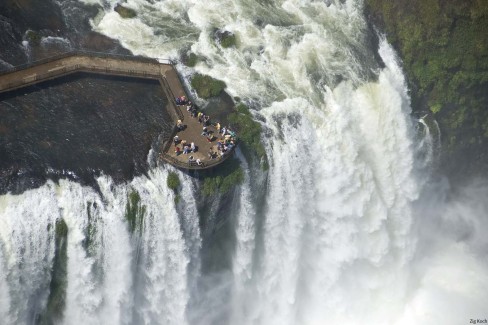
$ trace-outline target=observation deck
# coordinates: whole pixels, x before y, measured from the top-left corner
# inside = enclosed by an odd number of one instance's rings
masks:
[[[201,135],[202,126],[197,119],[191,117],[184,106],[177,106],[175,99],[182,96],[188,97],[172,61],[135,56],[130,56],[80,51],[74,51],[22,65],[0,72],[0,94],[79,72],[126,77],[158,80],[164,92],[168,98],[168,112],[173,120],[174,127],[171,137],[163,140],[160,153],[160,159],[178,168],[194,170],[207,169],[218,165],[232,155],[233,150],[222,157],[210,159],[207,154],[211,149],[217,153],[215,141],[209,142],[206,137]],[[189,143],[194,142],[198,150],[188,155],[182,154],[177,155],[174,151],[173,137],[177,134],[180,139]],[[187,162],[190,155],[202,162],[202,166]],[[181,120],[185,128],[179,132],[176,126],[178,120]],[[217,131],[213,126],[209,126],[208,130],[218,135]]]

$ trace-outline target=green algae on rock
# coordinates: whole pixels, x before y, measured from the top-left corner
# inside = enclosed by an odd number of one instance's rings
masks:
[[[244,180],[244,173],[237,159],[229,159],[217,169],[207,172],[204,179],[202,188],[202,192],[205,196],[209,196],[217,194],[217,193],[224,194],[228,193],[234,186],[241,184]]]
[[[168,174],[167,181],[167,186],[171,189],[176,192],[176,191],[180,186],[181,184],[178,176],[175,172],[171,172]]]
[[[447,168],[453,170],[461,166],[467,173],[488,171],[488,157],[483,150],[488,144],[488,91],[488,32],[488,1],[460,1],[418,0],[410,1],[366,0],[366,12],[380,28],[386,32],[387,39],[394,46],[401,56],[409,83],[414,111],[430,111],[439,123],[442,136],[442,146]]]
[[[225,82],[213,78],[207,75],[203,75],[195,72],[191,80],[191,85],[196,91],[199,97],[206,99],[217,96],[226,88]]]
[[[144,219],[146,211],[146,207],[142,205],[140,201],[141,201],[139,193],[135,190],[132,190],[128,196],[128,200],[126,206],[126,211],[125,218],[128,223],[129,230],[132,235],[136,231],[142,234]]]
[[[67,283],[67,262],[68,258],[67,251],[67,246],[68,228],[66,222],[62,219],[58,219],[54,227],[55,231],[54,237],[55,241],[55,248],[52,271],[51,272],[50,292],[48,298],[46,308],[41,315],[39,315],[38,324],[55,324],[62,320],[64,308],[65,307]]]
[[[236,130],[239,139],[242,146],[243,152],[248,158],[252,152],[254,154],[262,161],[262,168],[266,170],[268,167],[266,152],[262,143],[261,142],[261,131],[262,131],[260,123],[254,120],[247,106],[243,103],[238,103],[235,107],[233,112],[229,115],[228,119],[232,128]]]
[[[127,18],[125,19],[133,18],[137,16],[137,13],[133,9],[117,4],[114,9],[122,18]]]

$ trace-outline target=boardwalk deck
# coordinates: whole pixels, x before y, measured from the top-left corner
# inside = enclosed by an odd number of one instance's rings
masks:
[[[168,99],[168,110],[174,121],[175,125],[177,120],[181,120],[186,127],[183,131],[178,132],[178,136],[188,142],[195,142],[199,150],[191,155],[196,159],[201,159],[203,166],[192,165],[188,164],[188,156],[182,154],[178,156],[174,153],[174,145],[171,138],[166,140],[162,147],[160,158],[168,163],[180,168],[189,169],[204,169],[213,167],[224,161],[230,154],[222,158],[210,160],[207,154],[210,149],[216,150],[214,143],[209,143],[205,137],[201,136],[202,126],[196,119],[190,117],[185,108],[176,106],[175,98],[181,96],[187,96],[176,71],[171,63],[161,63],[155,59],[114,55],[86,52],[71,52],[62,55],[5,71],[0,74],[0,93],[11,91],[77,72],[87,72],[91,73],[132,77],[141,78],[158,79]],[[212,126],[208,129],[218,134]],[[177,133],[175,128],[173,135]]]

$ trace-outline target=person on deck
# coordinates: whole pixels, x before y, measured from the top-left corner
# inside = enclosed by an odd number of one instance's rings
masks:
[[[184,126],[181,120],[178,120],[177,123],[177,127],[179,131],[183,130],[184,128]]]

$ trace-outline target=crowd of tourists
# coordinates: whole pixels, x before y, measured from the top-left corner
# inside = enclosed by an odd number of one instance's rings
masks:
[[[225,155],[229,154],[236,145],[237,137],[235,132],[228,127],[222,127],[219,122],[212,123],[209,115],[206,114],[198,110],[197,105],[186,99],[185,95],[180,97],[176,98],[176,104],[181,107],[185,107],[191,117],[197,119],[202,128],[201,136],[204,137],[210,143],[216,142],[215,151],[213,144],[208,152],[208,158],[211,160],[224,157]],[[190,141],[183,139],[182,140],[178,134],[173,137],[174,151],[177,157],[182,154],[187,155],[189,154],[188,162],[189,166],[196,165],[204,167],[204,163],[199,159],[195,159],[192,154],[197,152],[199,149],[194,140]],[[187,126],[183,124],[181,120],[178,120],[176,126],[178,132],[185,130]]]

